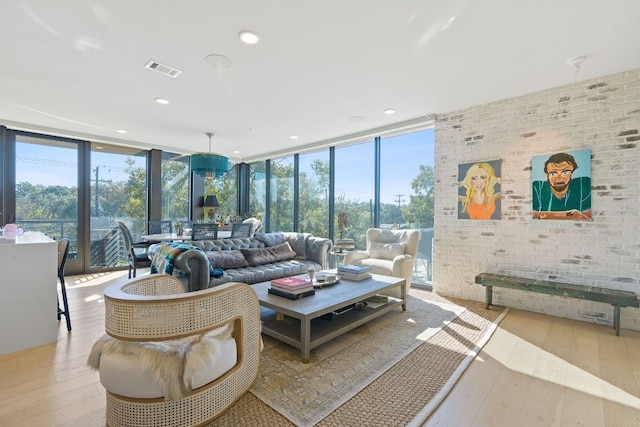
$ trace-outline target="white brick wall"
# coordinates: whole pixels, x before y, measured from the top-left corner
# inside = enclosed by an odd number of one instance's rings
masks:
[[[435,178],[434,292],[484,302],[484,287],[474,283],[474,275],[486,272],[602,286],[640,292],[640,69],[444,114],[439,114],[436,119]],[[548,153],[591,149],[592,205],[593,218],[592,222],[531,220],[531,157]],[[502,159],[502,219],[497,221],[457,220],[457,196],[458,164]],[[494,288],[494,303],[569,318],[612,325],[613,308],[607,304]],[[622,328],[640,330],[640,309],[622,308]]]

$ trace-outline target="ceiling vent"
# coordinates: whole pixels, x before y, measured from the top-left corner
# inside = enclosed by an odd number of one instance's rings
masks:
[[[157,71],[170,77],[175,78],[183,72],[177,69],[160,63],[156,61],[150,60],[145,67],[149,69]]]

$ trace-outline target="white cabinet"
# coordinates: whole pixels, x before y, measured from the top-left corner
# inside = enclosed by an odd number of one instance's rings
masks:
[[[0,355],[37,346],[56,342],[58,326],[57,317],[57,242],[39,232],[26,232],[14,239],[0,238],[0,289],[2,297],[2,308],[0,308]]]

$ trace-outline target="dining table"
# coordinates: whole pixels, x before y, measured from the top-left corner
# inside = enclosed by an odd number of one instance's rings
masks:
[[[177,233],[159,233],[155,234],[144,235],[140,237],[146,242],[155,243],[169,242],[180,241],[191,241],[191,234],[178,235]],[[231,234],[231,231],[223,230],[218,230],[218,239],[230,238]]]

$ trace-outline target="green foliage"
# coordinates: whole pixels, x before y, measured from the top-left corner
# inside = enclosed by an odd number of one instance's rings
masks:
[[[162,207],[161,218],[170,219],[187,219],[189,215],[189,162],[182,160],[164,160],[162,164]]]
[[[16,184],[16,197],[17,217],[21,219],[35,219],[42,220],[66,218],[76,218],[78,209],[77,202],[77,187],[52,186],[36,185],[26,182],[21,182]]]
[[[403,208],[403,215],[407,223],[411,224],[411,228],[432,228],[434,221],[434,188],[435,180],[433,167],[430,166],[420,165],[420,171],[418,175],[412,182],[411,186],[416,194],[410,196],[410,203]]]
[[[146,170],[143,168],[136,168],[134,159],[128,157],[125,161],[127,165],[125,169],[129,176],[124,186],[124,191],[127,197],[127,202],[122,207],[122,213],[126,216],[136,218],[146,218],[146,196],[147,192],[146,179]]]

